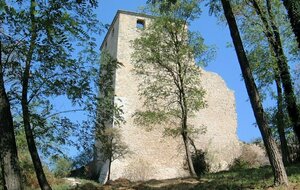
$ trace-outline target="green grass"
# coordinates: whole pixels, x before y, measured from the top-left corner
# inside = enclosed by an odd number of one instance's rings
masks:
[[[114,182],[111,186],[106,186],[105,190],[106,189],[129,189],[127,188],[142,190],[189,190],[200,190],[205,189],[213,190],[246,189],[266,189],[272,187],[273,183],[273,174],[270,166],[260,168],[244,169],[237,169],[215,173],[207,174],[198,179],[196,178],[175,179],[165,180],[151,180],[143,182],[128,182],[118,181]],[[82,184],[77,187],[72,187],[65,183],[63,183],[53,186],[53,190],[70,190],[74,189],[93,190],[100,190],[105,188],[97,183],[93,181],[85,180],[79,180]],[[289,180],[291,187],[290,189],[300,189],[300,164],[294,164],[286,168]]]
[[[247,169],[237,169],[229,171],[220,172],[212,174],[208,174],[204,176],[200,179],[200,183],[192,189],[251,189],[264,189],[273,186],[273,174],[272,170],[270,166],[264,166],[266,167]],[[296,164],[286,167],[289,180],[293,185],[300,184],[300,164]]]
[[[155,187],[155,184],[150,181],[139,184],[138,189],[143,189],[152,190],[156,189],[165,190],[182,190],[186,189],[195,190],[211,190],[248,189],[267,189],[273,186],[273,174],[272,170],[270,166],[264,166],[266,167],[247,169],[238,169],[203,175],[200,179],[197,179],[198,183],[191,184],[186,182],[188,181],[186,180],[179,179],[165,185],[161,185],[159,188]],[[286,167],[291,189],[300,189],[300,163],[295,165],[290,166]]]
[[[230,171],[214,173],[215,174],[208,174],[203,177],[204,178],[204,182],[202,184],[202,179],[200,179],[200,184],[195,187],[195,189],[242,189],[251,188],[260,189],[265,188],[272,185],[273,176],[272,171],[270,167],[262,167],[264,168],[242,169],[238,169]]]

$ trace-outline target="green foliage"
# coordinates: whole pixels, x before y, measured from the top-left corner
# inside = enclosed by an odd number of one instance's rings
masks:
[[[70,159],[62,157],[58,157],[60,158],[55,159],[54,164],[55,162],[55,167],[53,171],[55,177],[61,178],[63,177],[67,177],[70,173],[72,169],[72,161]]]
[[[97,113],[97,122],[96,120],[97,129],[101,128],[105,128],[108,127],[107,124],[111,124],[113,121],[117,125],[123,122],[124,122],[124,120],[122,116],[123,112],[120,106],[119,106],[115,103],[114,84],[114,80],[115,70],[122,65],[107,52],[105,51],[104,50],[101,54],[101,59],[100,64],[101,62],[100,75],[98,85],[100,89],[99,98],[98,96]]]
[[[144,104],[145,110],[138,110],[135,114],[135,123],[145,126],[149,129],[155,125],[164,123],[168,128],[168,133],[173,132],[178,134],[182,134],[181,119],[185,116],[192,117],[195,112],[207,106],[204,100],[205,93],[201,85],[200,79],[201,69],[197,66],[206,64],[212,57],[212,53],[211,49],[203,44],[203,38],[197,33],[188,32],[187,27],[191,21],[198,17],[200,10],[197,0],[181,1],[171,4],[167,1],[159,1],[159,3],[149,4],[146,10],[156,16],[142,33],[140,37],[133,42],[133,46],[135,50],[132,56],[134,63],[134,68],[135,72],[142,80],[139,86],[139,93],[144,99]],[[168,5],[168,11],[161,11],[160,6]]]
[[[281,1],[277,0],[271,1],[266,1],[248,0],[246,1],[236,1],[232,3],[234,7],[234,12],[237,17],[238,24],[240,28],[248,60],[249,60],[250,66],[260,93],[260,97],[268,107],[266,112],[268,118],[268,122],[273,128],[273,135],[280,138],[282,153],[285,163],[288,160],[287,145],[285,138],[285,129],[290,130],[291,126],[296,126],[294,121],[297,116],[297,110],[291,111],[290,108],[295,103],[294,94],[293,83],[290,78],[289,69],[289,65],[296,60],[299,55],[295,39],[292,33],[291,27],[286,14],[286,11]],[[288,121],[290,116],[292,122]],[[290,113],[295,113],[294,115]]]
[[[17,131],[16,137],[16,141],[18,149],[19,162],[21,170],[21,173],[24,185],[25,185],[26,189],[35,189],[39,188],[39,184],[37,180],[34,167],[27,146],[26,138],[24,132],[20,131]],[[48,180],[50,184],[56,184],[60,183],[60,181],[54,177],[54,176],[47,167],[43,167],[44,170]]]
[[[134,120],[137,124],[138,123],[143,126],[147,127],[147,129],[151,130],[153,126],[161,124],[166,122],[167,121],[169,116],[163,111],[158,110],[156,111],[152,111],[148,110],[146,111],[141,111],[137,112],[134,114],[135,118]]]
[[[200,34],[188,30],[189,23],[198,17],[201,11],[199,5],[200,0],[179,0],[171,2],[166,0],[151,3],[145,10],[155,16],[147,26],[141,33],[140,37],[133,41],[134,52],[132,56],[135,74],[142,79],[139,85],[139,94],[144,101],[142,110],[137,110],[135,114],[134,122],[139,125],[145,126],[150,129],[158,124],[162,124],[165,130],[164,134],[173,136],[174,137],[181,136],[184,142],[188,167],[190,174],[196,176],[193,166],[189,148],[189,138],[192,132],[196,132],[189,120],[198,111],[206,107],[206,103],[204,99],[205,92],[201,85],[201,70],[200,66],[206,65],[208,61],[212,58],[210,48],[203,43],[204,41]]]
[[[124,143],[123,142],[121,137],[120,132],[118,128],[113,128],[109,127],[102,130],[97,133],[96,136],[97,139],[100,139],[101,143],[100,147],[101,153],[103,153],[104,157],[103,159],[109,159],[111,162],[115,160],[124,157],[128,152],[129,154],[128,146]]]
[[[202,176],[204,174],[208,173],[210,169],[209,163],[207,161],[206,156],[207,158],[207,153],[201,150],[198,150],[194,153],[193,153],[192,157],[193,163],[197,176]]]
[[[100,91],[98,99],[97,111],[96,122],[96,139],[99,143],[97,148],[102,154],[104,160],[108,159],[110,162],[123,156],[128,153],[128,148],[123,142],[118,128],[117,127],[121,124],[125,122],[122,116],[123,112],[122,107],[120,107],[116,101],[115,97],[114,86],[114,77],[116,69],[122,65],[107,52],[103,51],[101,55],[101,71],[98,86],[99,84]]]
[[[3,41],[5,46],[3,56],[6,61],[4,70],[5,84],[12,106],[14,118],[20,117],[21,109],[21,97],[23,86],[22,85],[26,75],[25,68],[29,69],[28,82],[28,92],[27,94],[31,125],[39,147],[45,155],[54,154],[63,154],[61,147],[66,145],[81,146],[78,141],[89,135],[90,125],[74,123],[65,115],[70,112],[92,110],[93,107],[90,102],[94,97],[93,86],[93,81],[96,76],[98,63],[98,54],[96,46],[96,40],[93,35],[99,34],[101,25],[94,14],[93,8],[97,5],[96,1],[92,0],[87,3],[87,1],[43,1],[37,0],[30,3],[26,1],[1,1],[1,9],[0,16],[2,21],[1,39],[3,36]],[[61,110],[61,104],[57,105],[57,101],[66,101],[67,98],[74,107],[70,110]],[[83,136],[72,141],[71,136],[79,136]],[[15,125],[22,126],[22,122],[16,122]]]
[[[237,17],[238,22],[241,29],[242,36],[248,58],[257,83],[263,98],[266,99],[267,97],[276,98],[276,94],[273,87],[275,74],[278,70],[277,65],[275,54],[271,48],[267,38],[265,35],[266,33],[266,29],[261,21],[260,17],[256,13],[253,7],[249,1],[238,1],[233,4],[235,13]],[[290,26],[285,11],[285,9],[282,4],[279,0],[271,1],[272,7],[271,13],[274,17],[275,21],[279,27],[279,32],[284,46],[287,51],[286,54],[293,52],[295,52],[296,46],[294,37]],[[264,14],[270,22],[272,18],[268,14],[266,4],[262,1],[257,1],[263,14]],[[292,59],[296,54],[294,53],[289,56]]]
[[[240,158],[236,158],[230,167],[231,170],[240,170],[252,168],[249,162],[246,161]]]
[[[92,161],[94,154],[94,148],[93,143],[92,145],[83,149],[76,157],[72,159],[72,167],[77,169],[81,167],[85,166]]]

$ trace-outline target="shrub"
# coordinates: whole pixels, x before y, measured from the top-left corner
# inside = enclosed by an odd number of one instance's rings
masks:
[[[231,164],[230,169],[239,169],[254,168],[270,164],[264,150],[259,145],[253,144],[244,144],[242,148],[242,152],[240,156],[234,160],[235,161]]]
[[[197,175],[198,176],[200,176],[208,172],[209,172],[210,168],[210,167],[207,161],[206,157],[207,153],[201,150],[198,150],[192,154],[192,159],[194,168]]]
[[[55,176],[56,177],[60,177],[60,178],[69,176],[70,173],[72,169],[72,163],[69,159],[62,157],[60,157],[55,160],[55,168],[53,172]]]
[[[39,188],[39,184],[36,175],[35,171],[30,154],[28,149],[27,146],[26,138],[24,132],[21,132],[17,133],[16,138],[18,149],[19,162],[21,173],[22,180],[25,187],[25,189],[37,189]],[[50,185],[53,185],[58,184],[62,182],[60,179],[56,179],[47,166],[44,164],[43,170]]]
[[[231,170],[235,170],[246,169],[251,168],[251,165],[249,164],[250,163],[244,160],[240,157],[239,157],[235,159],[230,167]]]
[[[27,189],[37,189],[39,188],[39,184],[37,179],[34,167],[29,153],[30,152],[24,151],[20,154],[19,159],[20,166],[22,178],[23,178],[24,184]],[[55,178],[54,176],[46,166],[42,168],[50,185],[58,184],[61,183],[61,180]]]

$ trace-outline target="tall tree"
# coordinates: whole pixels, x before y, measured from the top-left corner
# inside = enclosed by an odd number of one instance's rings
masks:
[[[300,1],[298,0],[283,0],[283,3],[287,10],[291,25],[292,25],[293,31],[297,39],[298,43],[298,47],[300,48]]]
[[[25,65],[23,74],[22,79],[22,89],[21,102],[23,117],[23,121],[28,147],[34,166],[37,178],[40,186],[42,190],[50,190],[52,189],[49,184],[46,178],[41,161],[39,155],[35,142],[33,132],[31,128],[30,119],[29,103],[28,98],[29,77],[32,60],[33,55],[36,42],[38,35],[36,17],[35,15],[37,10],[36,9],[36,4],[35,0],[31,0],[30,3],[30,9],[29,13],[30,19],[30,39],[28,51],[26,55],[25,61]]]
[[[240,26],[242,31],[242,36],[250,65],[259,88],[262,100],[273,98],[277,103],[276,108],[269,109],[270,112],[276,112],[276,114],[270,113],[270,118],[271,124],[274,124],[277,128],[281,145],[282,155],[284,163],[288,163],[290,160],[288,152],[287,141],[285,135],[285,128],[289,127],[287,122],[284,122],[286,115],[284,113],[286,108],[283,97],[282,84],[277,62],[277,58],[270,42],[265,35],[265,28],[260,18],[256,13],[256,12],[249,2],[245,1],[237,1],[233,6],[235,9],[235,13],[238,18],[238,23]],[[277,21],[278,25],[281,26],[280,31],[279,31],[283,38],[285,43],[283,44],[287,48],[287,43],[289,46],[292,40],[290,36],[292,32],[290,29],[290,25],[286,24],[286,17],[284,13],[284,8],[279,1],[272,1],[273,7],[269,14],[273,14],[272,19]],[[260,5],[266,9],[266,6],[260,0]],[[274,85],[276,88],[276,92],[274,92]],[[267,14],[267,10],[263,13]]]
[[[230,31],[233,42],[239,62],[247,90],[250,100],[255,117],[262,136],[271,165],[273,170],[274,176],[274,185],[288,185],[288,180],[284,166],[282,160],[275,142],[272,137],[270,129],[268,125],[267,119],[262,105],[259,93],[252,74],[248,60],[246,56],[243,44],[241,39],[239,30],[232,10],[231,5],[229,0],[221,0],[226,19],[229,26]]]
[[[96,40],[89,35],[99,30],[100,26],[92,10],[92,5],[83,1],[79,3],[74,1],[47,1],[31,0],[30,2],[16,1],[9,4],[4,3],[5,19],[5,28],[13,40],[20,42],[14,49],[16,56],[14,63],[5,68],[5,73],[6,81],[5,85],[10,88],[11,95],[14,99],[14,107],[19,110],[21,109],[27,142],[41,189],[51,189],[44,174],[35,141],[36,136],[35,129],[40,127],[46,132],[49,128],[49,122],[53,117],[53,103],[49,100],[56,96],[64,96],[69,99],[75,104],[77,102],[84,103],[84,96],[90,94],[90,77],[93,75],[92,68],[88,63],[95,61],[94,57],[89,57],[89,52],[93,52]],[[78,48],[75,54],[75,44]],[[83,52],[87,53],[83,56]]]
[[[200,77],[201,69],[195,64],[195,60],[203,64],[211,57],[207,57],[209,51],[208,47],[204,45],[203,40],[198,33],[193,33],[188,31],[187,27],[190,21],[194,20],[199,14],[199,1],[195,0],[179,0],[171,4],[168,1],[164,0],[149,6],[150,12],[156,16],[146,29],[141,33],[141,37],[134,41],[134,47],[135,51],[133,54],[135,72],[143,78],[143,82],[140,85],[139,91],[141,96],[145,98],[144,105],[146,110],[139,110],[135,115],[135,121],[142,125],[155,127],[156,124],[165,123],[165,133],[176,137],[181,135],[184,145],[188,168],[191,176],[197,176],[192,161],[192,154],[190,148],[191,144],[190,140],[191,135],[196,129],[189,123],[189,119],[193,116],[195,112],[206,106],[204,99],[204,91],[201,86]],[[162,11],[161,7],[169,6],[167,11]]]
[[[1,168],[3,180],[3,190],[16,190],[23,189],[18,160],[18,157],[16,144],[14,130],[13,120],[10,107],[10,103],[7,94],[4,83],[4,68],[9,63],[6,61],[2,61],[2,54],[4,54],[2,50],[2,38],[0,44],[0,156]]]
[[[99,155],[95,155],[94,160],[97,164],[101,165],[108,160],[107,182],[110,179],[111,167],[111,163],[115,160],[124,156],[128,153],[128,148],[126,144],[122,141],[120,133],[117,127],[121,124],[125,122],[122,116],[123,112],[122,108],[115,103],[115,90],[114,92],[115,75],[116,69],[123,65],[115,59],[104,49],[101,54],[100,67],[100,74],[98,86],[99,86],[99,94],[97,106],[96,117],[95,115],[96,120],[95,125],[96,123],[96,150],[97,154],[101,152],[101,158]],[[99,173],[96,173],[92,178],[99,179]]]
[[[299,143],[300,141],[300,112],[297,106],[292,79],[290,74],[286,56],[285,56],[282,44],[278,26],[276,24],[272,10],[272,3],[268,0],[266,2],[267,11],[263,11],[259,3],[255,0],[250,0],[257,14],[260,18],[264,26],[264,32],[274,54],[276,59],[279,73],[284,90],[285,100],[287,106],[287,110],[290,118],[293,124],[293,128],[295,133],[298,138]]]

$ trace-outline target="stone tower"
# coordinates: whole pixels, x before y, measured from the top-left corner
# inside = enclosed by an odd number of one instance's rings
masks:
[[[126,178],[133,180],[162,179],[188,176],[188,172],[185,159],[184,149],[181,137],[176,138],[168,137],[163,137],[163,128],[156,128],[150,131],[145,130],[142,126],[137,126],[133,121],[133,115],[135,111],[141,108],[143,104],[138,94],[138,90],[139,78],[132,72],[133,66],[131,62],[131,55],[133,51],[131,46],[131,42],[138,37],[142,31],[141,28],[146,27],[151,20],[151,16],[125,11],[118,11],[109,29],[101,46],[101,50],[106,50],[123,65],[115,71],[114,88],[116,96],[115,102],[121,105],[124,112],[123,116],[126,122],[120,126],[122,141],[126,143],[130,151],[124,158],[116,160],[111,163],[111,179]],[[206,133],[197,135],[194,139],[197,148],[207,151],[207,158],[211,166],[211,170],[215,171],[227,169],[228,165],[240,154],[240,145],[236,133],[237,125],[234,94],[232,90],[228,89],[224,81],[220,76],[214,73],[202,70],[202,85],[206,92],[205,100],[207,101],[208,107],[198,112],[194,118],[190,118],[195,126],[206,126]],[[103,182],[107,179],[108,161],[101,159],[101,150],[97,148],[100,142],[96,142],[96,159],[94,168],[100,176],[99,181]]]

